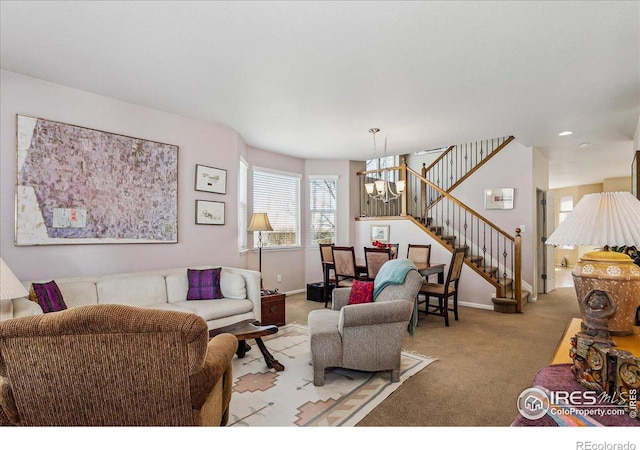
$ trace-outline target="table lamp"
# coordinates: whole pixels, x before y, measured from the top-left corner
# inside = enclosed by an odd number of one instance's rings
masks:
[[[28,297],[29,293],[11,270],[0,257],[0,320],[4,319],[11,318],[12,304],[10,300],[14,298],[23,297]]]
[[[267,213],[253,213],[251,221],[249,226],[248,231],[253,232],[258,232],[258,240],[257,244],[259,249],[259,262],[260,282],[261,291],[263,291],[262,278],[261,264],[262,258],[262,249],[263,245],[262,234],[263,231],[274,231],[270,223],[268,218]]]
[[[608,322],[608,332],[612,335],[632,335],[635,323],[637,310],[640,305],[640,266],[634,264],[630,256],[625,253],[610,250],[611,247],[623,247],[640,246],[640,201],[628,192],[606,192],[585,195],[554,232],[546,239],[545,244],[555,246],[585,246],[602,247],[604,251],[597,251],[584,254],[576,264],[572,272],[576,292],[582,318],[582,331],[588,335],[597,337],[599,333],[594,325],[606,318]]]

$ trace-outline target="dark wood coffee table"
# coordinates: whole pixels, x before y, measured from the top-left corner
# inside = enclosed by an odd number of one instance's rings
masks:
[[[268,367],[280,371],[284,371],[284,366],[275,359],[270,353],[262,341],[262,337],[273,334],[278,333],[278,327],[274,325],[261,326],[259,321],[252,319],[248,319],[241,322],[220,328],[209,330],[209,339],[221,333],[229,333],[235,336],[239,343],[236,353],[239,358],[244,358],[245,354],[252,348],[245,342],[250,339],[254,339],[263,356]]]

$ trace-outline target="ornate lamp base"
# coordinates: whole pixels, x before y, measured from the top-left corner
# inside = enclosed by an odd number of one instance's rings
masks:
[[[583,332],[593,336],[600,334],[601,338],[607,339],[606,335],[601,332],[594,332],[594,329],[602,330],[603,319],[607,323],[606,328],[611,335],[625,336],[633,334],[633,328],[636,318],[636,311],[640,304],[640,267],[634,264],[627,254],[610,251],[586,253],[576,265],[572,273],[583,322]],[[606,313],[601,311],[606,307],[598,304],[606,304],[605,297],[613,306],[606,310],[607,317],[601,317]],[[596,306],[584,308],[590,302]],[[598,326],[593,326],[594,320],[599,322]]]

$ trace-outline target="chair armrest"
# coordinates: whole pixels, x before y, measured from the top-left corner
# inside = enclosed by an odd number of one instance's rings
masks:
[[[331,310],[339,310],[348,304],[349,299],[351,291],[351,287],[344,287],[342,288],[334,288],[332,292],[332,301]]]
[[[203,366],[200,370],[189,376],[190,385],[192,408],[197,410],[201,408],[210,391],[219,379],[231,370],[231,361],[237,349],[238,341],[232,334],[224,333],[216,336],[208,342],[207,349]],[[231,395],[231,387],[232,377],[228,376],[223,391],[226,398],[222,400],[228,405]]]
[[[345,327],[352,327],[381,324],[403,322],[409,322],[413,309],[413,304],[407,301],[401,300],[389,301],[385,302],[348,305],[341,309],[338,326],[340,334]]]

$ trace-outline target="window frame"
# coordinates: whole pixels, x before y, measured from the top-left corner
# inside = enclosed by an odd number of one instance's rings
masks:
[[[265,211],[261,206],[256,207],[256,173],[260,173],[267,176],[286,177],[296,181],[296,190],[295,194],[296,198],[295,212],[296,230],[296,243],[287,245],[268,245],[268,237],[271,232],[263,232],[263,240],[264,244],[262,249],[266,251],[271,250],[281,250],[301,248],[302,244],[301,195],[301,186],[302,174],[257,166],[252,166],[252,212],[265,212],[269,214],[268,210]],[[257,242],[259,233],[253,232],[253,251],[258,250]],[[271,216],[269,218],[272,226],[277,226]]]
[[[333,230],[334,228],[332,243],[337,242],[337,237],[338,229],[337,225],[338,219],[338,185],[339,175],[309,175],[307,182],[307,196],[308,232],[308,237],[307,242],[309,247],[318,246],[319,242],[313,242],[313,222],[312,218],[314,212],[325,211],[333,211],[334,217]],[[335,207],[333,210],[329,209],[312,209],[313,203],[311,199],[311,185],[312,181],[319,181],[330,181],[334,182],[335,203]]]

